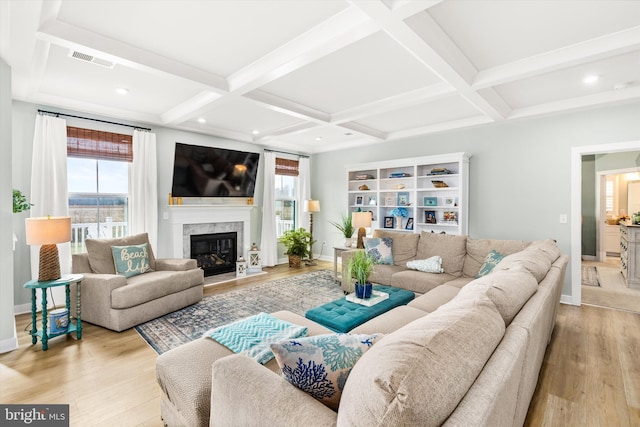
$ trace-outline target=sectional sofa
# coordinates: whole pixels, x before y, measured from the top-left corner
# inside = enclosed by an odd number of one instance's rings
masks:
[[[436,237],[443,254],[457,253],[458,267],[443,258],[444,274],[429,280],[423,277],[415,282],[425,292],[406,306],[398,307],[354,329],[350,333],[381,333],[386,334],[364,354],[354,366],[345,384],[338,411],[334,411],[283,379],[274,360],[262,366],[243,355],[236,354],[211,339],[201,338],[165,353],[157,359],[157,377],[163,392],[161,408],[166,425],[212,426],[277,425],[286,424],[296,426],[444,425],[453,426],[511,426],[523,424],[537,381],[545,350],[552,333],[568,260],[551,240],[531,243],[506,241],[471,241],[471,245],[501,248],[523,248],[505,257],[488,275],[476,279],[464,275],[466,261],[469,273],[481,264],[465,235],[452,239]],[[331,334],[329,330],[301,316],[288,312],[277,312],[275,317],[308,327],[310,335]],[[464,248],[464,255],[453,251],[453,247]],[[426,284],[441,281],[438,285]]]

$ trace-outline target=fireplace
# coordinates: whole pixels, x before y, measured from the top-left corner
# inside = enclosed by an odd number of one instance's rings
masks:
[[[196,260],[199,267],[204,270],[204,275],[208,276],[235,271],[236,267],[237,245],[237,232],[223,232],[225,233],[193,234],[190,237],[190,257]]]

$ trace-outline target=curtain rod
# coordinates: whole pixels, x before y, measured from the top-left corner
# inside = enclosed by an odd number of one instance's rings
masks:
[[[284,154],[293,155],[297,156],[301,158],[310,158],[310,156],[304,155],[298,153],[294,153],[276,150],[270,149],[264,149],[264,151],[271,152],[279,153]]]
[[[131,125],[114,122],[104,120],[85,117],[73,115],[57,112],[42,110],[38,109],[38,113],[42,113],[55,115],[56,117],[61,116],[69,117],[87,120],[110,124],[115,125],[134,128],[135,129],[147,131],[151,131],[151,129],[138,126]]]

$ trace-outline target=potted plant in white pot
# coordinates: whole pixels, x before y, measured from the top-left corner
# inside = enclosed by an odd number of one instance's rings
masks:
[[[357,250],[352,256],[349,262],[349,269],[350,275],[355,281],[355,292],[357,298],[365,299],[371,297],[372,291],[372,285],[368,279],[373,267],[374,261],[364,250]]]
[[[32,205],[27,201],[26,197],[22,194],[20,190],[13,189],[13,213],[20,213],[26,211],[30,209]],[[16,235],[14,231],[13,236],[13,250],[15,250],[15,245],[18,240]]]
[[[303,228],[299,228],[298,230],[287,230],[278,240],[283,243],[286,249],[286,253],[289,258],[289,268],[300,268],[302,259],[309,254],[309,248],[312,242],[312,235]]]
[[[334,226],[340,231],[345,238],[345,247],[351,247],[353,242],[352,236],[355,230],[354,229],[352,220],[352,216],[348,214],[346,215],[342,214],[340,222],[329,222]]]

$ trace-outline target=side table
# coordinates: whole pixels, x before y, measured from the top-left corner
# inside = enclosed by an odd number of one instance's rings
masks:
[[[342,252],[353,249],[354,248],[348,247],[334,247],[334,282],[339,282],[338,278],[338,274],[337,261],[338,257],[341,256]]]
[[[31,289],[32,297],[32,327],[31,332],[32,340],[32,344],[36,344],[38,336],[41,338],[43,352],[48,349],[48,340],[55,337],[76,332],[76,337],[79,341],[82,337],[81,312],[81,282],[83,279],[83,274],[69,274],[63,275],[60,279],[49,281],[42,281],[32,280],[24,284],[24,288]],[[48,323],[47,300],[46,290],[49,288],[60,286],[65,286],[65,305],[71,318],[70,289],[69,285],[72,283],[77,283],[76,323],[69,322],[67,331],[58,333],[51,333]],[[36,289],[42,289],[42,329],[38,331],[36,320],[37,320]]]

